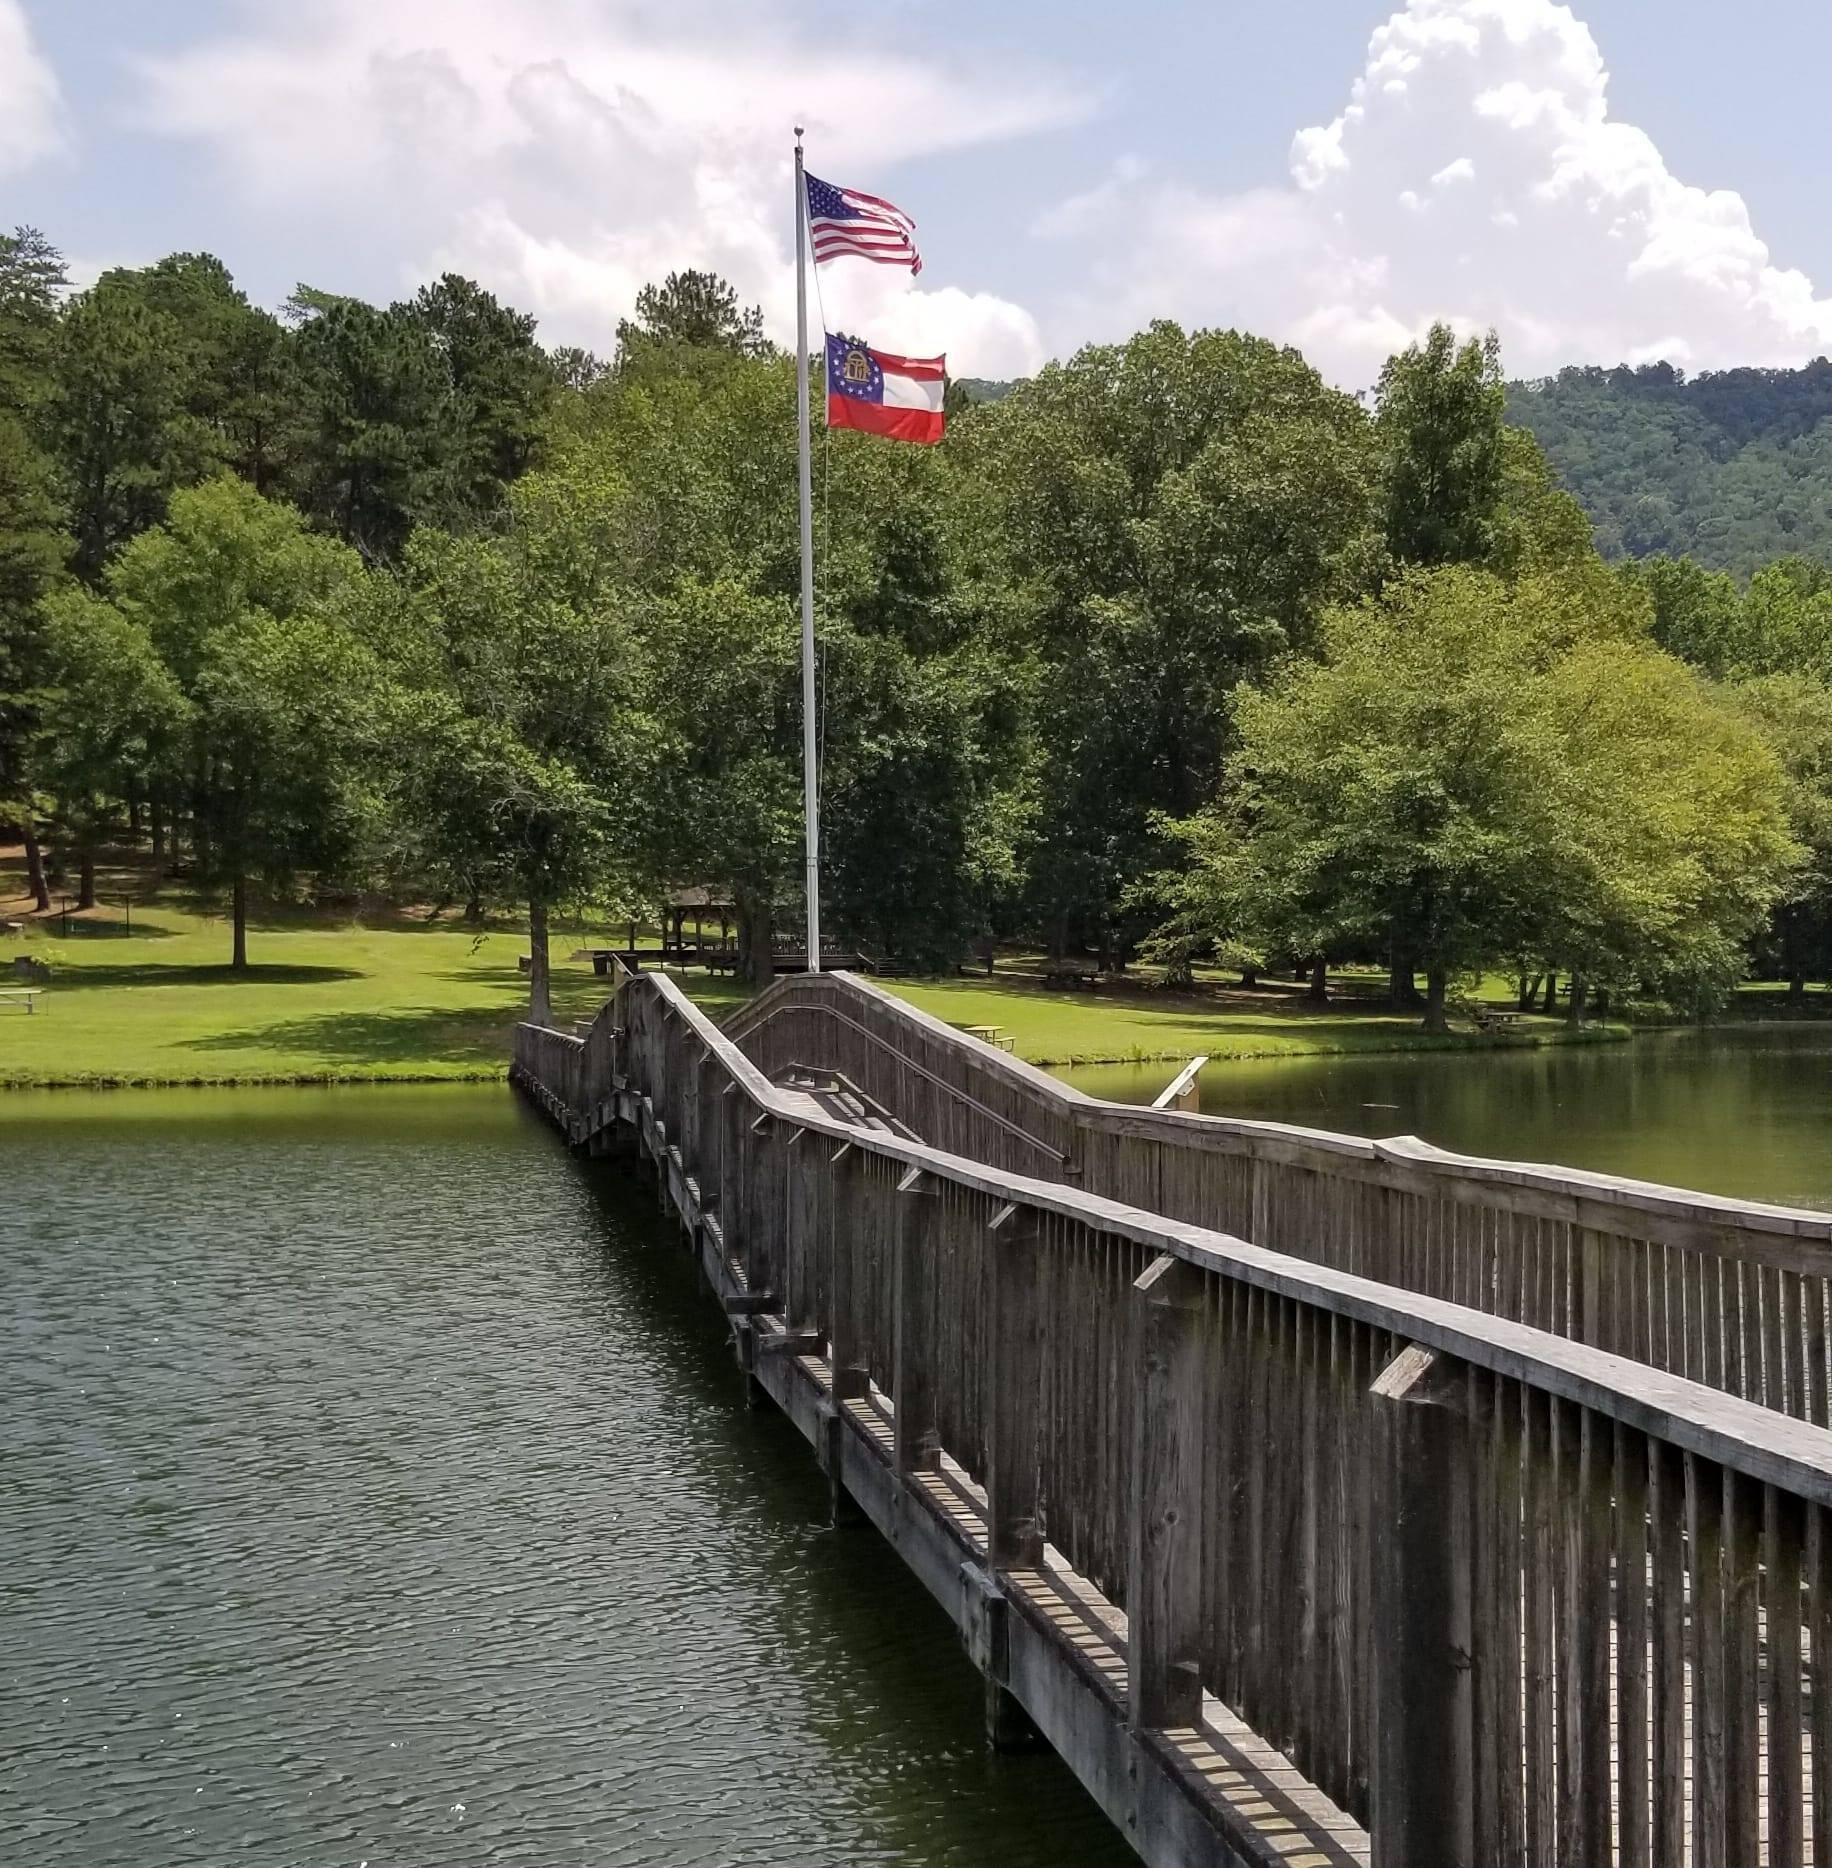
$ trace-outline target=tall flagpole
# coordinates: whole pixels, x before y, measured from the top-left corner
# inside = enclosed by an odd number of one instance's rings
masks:
[[[797,312],[797,387],[802,649],[803,739],[807,932],[807,969],[811,974],[821,971],[819,892],[819,809],[817,755],[810,427],[806,260],[806,202],[802,126],[796,126],[794,175]]]

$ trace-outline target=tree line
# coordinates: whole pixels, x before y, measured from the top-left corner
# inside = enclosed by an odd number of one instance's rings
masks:
[[[1248,335],[1156,324],[1123,344],[1091,347],[983,405],[954,393],[946,444],[917,450],[840,432],[816,448],[825,921],[842,942],[916,966],[947,966],[989,938],[1163,966],[1172,980],[1213,959],[1248,972],[1379,961],[1397,997],[1440,1024],[1462,977],[1499,965],[1535,988],[1562,974],[1575,1012],[1605,992],[1706,1004],[1754,961],[1804,983],[1832,967],[1832,590],[1808,566],[1779,566],[1743,588],[1684,563],[1612,569],[1530,435],[1508,425],[1498,350],[1439,331],[1391,361],[1370,404],[1328,388],[1296,351]],[[249,895],[365,891],[529,919],[535,1013],[547,1015],[547,922],[559,910],[644,918],[672,885],[729,884],[745,971],[768,977],[774,930],[799,918],[800,762],[793,367],[723,281],[686,272],[645,290],[610,359],[540,347],[532,321],[454,275],[385,310],[302,287],[277,318],[249,304],[217,260],[185,254],[72,293],[41,235],[0,239],[0,811],[24,835],[42,901],[47,849],[91,898],[99,853],[128,839],[229,901],[234,963],[246,964]]]
[[[1832,363],[1822,357],[1796,370],[1743,368],[1688,376],[1666,362],[1614,368],[1566,368],[1550,379],[1510,386],[1508,417],[1533,431],[1563,479],[1591,515],[1605,556],[1687,555],[1745,578],[1783,554],[1832,554]]]

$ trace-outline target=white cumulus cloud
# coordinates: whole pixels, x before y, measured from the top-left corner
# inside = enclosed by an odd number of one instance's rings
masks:
[[[690,0],[673,13],[631,0],[543,0],[539,7],[475,0],[301,0],[283,8],[242,0],[240,26],[143,64],[147,125],[214,146],[230,183],[275,212],[349,226],[399,254],[403,286],[444,265],[472,273],[503,296],[539,314],[547,338],[606,347],[641,284],[683,266],[715,269],[764,309],[773,336],[793,335],[790,125],[805,122],[816,171],[867,188],[895,161],[1072,121],[1087,109],[1080,93],[1044,78],[986,77],[798,31],[744,0]],[[961,371],[1003,375],[1035,367],[1043,352],[1035,319],[1014,303],[960,288],[892,287],[888,269],[852,265],[827,269],[830,308],[845,316],[873,315],[873,341],[944,349]],[[880,280],[839,279],[839,273],[884,273]]]
[[[24,168],[60,147],[60,92],[55,74],[38,49],[19,0],[0,0],[0,174]]]
[[[1510,372],[1535,375],[1571,362],[1669,360],[1686,368],[1803,362],[1832,343],[1832,305],[1803,273],[1777,266],[1737,192],[1699,188],[1675,177],[1648,134],[1610,116],[1606,63],[1588,26],[1556,0],[1410,0],[1375,32],[1345,108],[1330,124],[1301,130],[1293,141],[1290,187],[1222,197],[1154,182],[1129,163],[1046,216],[1038,231],[1093,242],[1100,255],[1085,291],[1059,309],[1051,334],[1094,325],[1110,336],[1153,314],[1244,325],[1301,345],[1330,376],[1353,387],[1370,383],[1387,353],[1441,317],[1467,330],[1498,328]]]

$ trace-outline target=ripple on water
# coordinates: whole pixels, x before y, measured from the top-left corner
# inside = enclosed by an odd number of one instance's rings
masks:
[[[640,1193],[574,1162],[499,1089],[65,1101],[50,1117],[0,1121],[8,1188],[0,1276],[0,1831],[34,1868],[219,1861],[318,1864],[588,1863],[628,1868],[889,1862],[1007,1868],[1133,1860],[1055,1759],[992,1759],[978,1743],[978,1691],[947,1624],[875,1538],[826,1530],[822,1481],[786,1423],[744,1410],[713,1318]]]

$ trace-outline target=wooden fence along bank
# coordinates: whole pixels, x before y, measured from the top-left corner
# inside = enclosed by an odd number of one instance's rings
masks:
[[[728,1317],[748,1376],[803,1428],[845,1503],[875,1523],[955,1619],[984,1674],[996,1733],[1033,1720],[1149,1863],[1692,1865],[1832,1863],[1832,1435],[1826,1432],[1828,1219],[1555,1170],[1466,1161],[1428,1149],[1096,1103],[844,975],[783,982],[721,1030],[654,975],[627,982],[582,1038],[522,1026],[515,1075],[579,1147],[640,1145]]]

